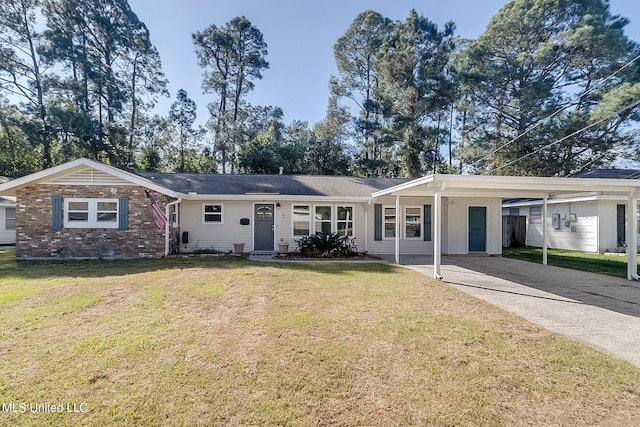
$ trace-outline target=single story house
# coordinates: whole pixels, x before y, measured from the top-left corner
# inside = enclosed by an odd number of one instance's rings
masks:
[[[547,244],[550,248],[599,253],[618,250],[627,245],[630,220],[627,195],[618,192],[600,191],[588,191],[588,192],[548,197],[548,214],[546,222],[542,220],[543,200],[539,198],[527,199],[503,199],[503,215],[526,216],[526,245],[536,247],[543,247],[543,224],[546,224]],[[635,180],[640,178],[640,170],[614,169],[601,169],[578,174],[576,178],[595,179]]]
[[[543,199],[543,211],[547,210],[547,199],[552,196],[598,191],[616,192],[626,197],[628,205],[637,205],[639,183],[632,180],[444,175],[431,175],[416,179],[401,179],[292,175],[251,175],[132,173],[91,160],[79,159],[0,185],[0,196],[16,197],[16,258],[158,257],[179,251],[188,252],[200,249],[232,250],[235,244],[244,244],[246,251],[275,251],[279,244],[289,244],[293,250],[297,238],[319,232],[336,232],[355,238],[358,250],[376,254],[394,254],[397,263],[403,254],[423,254],[433,258],[435,277],[440,277],[441,254],[501,254],[502,199],[506,197],[538,197]],[[630,257],[629,279],[638,278],[635,257]],[[636,220],[632,235],[637,236],[637,211],[632,215]]]
[[[15,198],[11,197],[0,197],[0,245],[13,245],[16,241],[16,205]]]

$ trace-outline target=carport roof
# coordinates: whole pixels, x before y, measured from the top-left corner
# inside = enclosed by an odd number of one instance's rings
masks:
[[[409,196],[420,196],[431,195],[439,188],[444,196],[477,197],[520,198],[524,197],[541,198],[547,196],[592,192],[611,192],[628,194],[640,188],[640,184],[637,180],[594,178],[590,179],[576,178],[541,177],[526,177],[471,175],[457,175],[433,174],[372,193],[373,198],[392,195]]]

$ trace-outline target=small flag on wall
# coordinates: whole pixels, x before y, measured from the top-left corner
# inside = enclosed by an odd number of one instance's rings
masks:
[[[155,200],[148,190],[145,190],[146,195],[150,202],[156,224],[159,230],[163,230],[166,224],[167,219],[164,213],[157,204]]]

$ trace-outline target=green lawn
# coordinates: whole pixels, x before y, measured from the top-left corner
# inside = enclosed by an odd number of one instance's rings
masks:
[[[609,275],[626,278],[627,276],[627,263],[628,259],[627,255],[609,255],[552,249],[548,249],[547,261],[549,265]],[[542,263],[542,254],[543,252],[541,248],[503,248],[503,255],[512,258],[539,263]]]
[[[116,261],[15,262],[12,250],[0,251],[0,396],[5,411],[0,413],[0,425],[172,425],[179,426],[274,425],[451,426],[632,425],[640,419],[640,369],[563,338],[415,272],[388,264],[326,263],[291,263],[263,264],[235,258]],[[29,403],[47,403],[86,412],[30,413]],[[26,413],[19,412],[20,403],[26,404]],[[14,402],[17,413],[7,411]]]

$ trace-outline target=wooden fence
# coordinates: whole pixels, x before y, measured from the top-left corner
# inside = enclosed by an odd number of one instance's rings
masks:
[[[502,247],[524,247],[526,244],[526,216],[505,216],[502,217]]]

